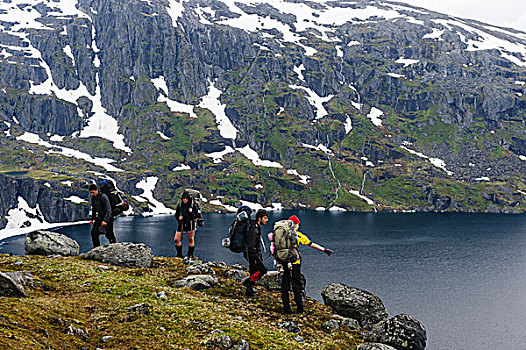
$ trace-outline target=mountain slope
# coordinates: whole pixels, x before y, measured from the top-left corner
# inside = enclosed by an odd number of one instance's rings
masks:
[[[0,116],[1,120],[0,190],[7,195],[0,205],[0,227],[15,228],[24,222],[23,202],[41,211],[41,219],[49,222],[66,221],[86,214],[86,183],[109,175],[131,199],[134,213],[162,213],[176,203],[183,187],[191,186],[202,190],[210,209],[237,205],[242,200],[275,207],[322,208],[369,211],[384,210],[523,212],[526,187],[526,148],[525,101],[526,33],[453,17],[399,3],[383,1],[329,1],[325,2],[264,0],[255,2],[217,1],[65,1],[43,1],[35,5],[23,0],[0,4]],[[74,196],[81,200],[65,200]]]

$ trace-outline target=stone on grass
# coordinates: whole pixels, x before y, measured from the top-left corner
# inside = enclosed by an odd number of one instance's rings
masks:
[[[226,270],[223,274],[224,277],[232,279],[240,283],[245,279],[248,275],[245,271],[236,269],[228,269],[230,270]]]
[[[387,318],[387,312],[383,303],[380,299],[368,292],[342,284],[329,284],[321,292],[325,304],[331,306],[336,313],[342,316],[356,319],[362,327],[370,329],[374,324],[382,321]]]
[[[340,324],[335,320],[329,320],[325,322],[321,325],[321,326],[323,330],[330,332],[338,330],[340,328]]]
[[[292,333],[299,333],[301,332],[301,328],[296,324],[293,322],[285,322],[277,324],[280,326],[280,327]]]
[[[79,245],[76,241],[65,235],[55,232],[42,230],[39,230],[27,233],[24,242],[26,255],[63,256],[75,256],[79,255]]]
[[[218,279],[216,277],[209,275],[191,275],[175,282],[173,286],[179,288],[183,287],[187,287],[193,290],[198,290],[211,288],[211,286],[218,283]]]
[[[115,243],[97,247],[82,255],[84,259],[94,260],[118,266],[135,267],[144,267],[148,268],[153,266],[153,256],[151,248],[143,244],[136,244],[129,242],[125,242],[123,243]]]
[[[209,266],[206,264],[196,264],[198,265],[193,265],[189,266],[186,270],[186,272],[193,274],[215,274],[214,270]]]
[[[16,272],[0,272],[0,296],[7,297],[25,297],[27,296],[25,288],[26,285],[32,285],[34,280],[32,274],[28,272],[22,272],[18,271]]]
[[[380,343],[362,343],[364,344],[360,344],[357,348],[357,350],[396,350],[396,349],[389,345]]]

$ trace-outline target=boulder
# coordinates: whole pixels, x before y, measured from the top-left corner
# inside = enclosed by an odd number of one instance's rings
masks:
[[[211,286],[218,283],[218,279],[216,277],[209,275],[191,275],[179,280],[174,283],[174,287],[178,287],[179,288],[183,287],[187,287],[194,290],[198,290],[211,288]]]
[[[151,248],[143,244],[136,244],[128,242],[116,243],[97,247],[82,255],[83,258],[107,263],[118,266],[139,267],[151,267],[153,264],[153,256]]]
[[[357,350],[397,350],[391,346],[385,344],[379,343],[362,343],[364,344],[360,344],[357,348]]]
[[[321,325],[322,329],[328,332],[330,332],[338,330],[340,328],[340,324],[335,320],[328,320]]]
[[[60,233],[42,230],[39,230],[28,233],[25,238],[25,255],[40,255],[51,256],[55,255],[68,256],[75,256],[79,255],[79,244],[74,240]]]
[[[26,297],[25,285],[33,285],[33,277],[31,273],[27,272],[0,272],[0,296],[5,297]]]
[[[363,328],[371,328],[374,324],[382,321],[387,318],[387,312],[383,303],[380,299],[368,292],[342,284],[330,284],[325,287],[321,293],[325,304],[331,306],[336,313],[342,316],[356,319]]]
[[[246,272],[242,270],[232,269],[228,269],[230,270],[226,270],[223,274],[224,277],[232,279],[240,283],[248,276]]]
[[[359,330],[361,327],[358,321],[352,318],[349,318],[338,315],[333,315],[337,318],[340,325],[341,326],[346,326],[350,328],[352,330]]]
[[[289,322],[285,322],[277,324],[280,326],[280,327],[292,333],[299,333],[301,332],[301,328],[295,323],[290,321]]]
[[[408,349],[415,350],[422,350],[426,348],[427,336],[425,327],[418,321],[411,316],[406,314],[399,314],[382,323],[381,338],[381,342],[388,344],[399,350],[404,350]]]
[[[191,265],[185,270],[189,273],[194,274],[215,274],[214,270],[208,265],[206,264],[198,264],[196,265]]]

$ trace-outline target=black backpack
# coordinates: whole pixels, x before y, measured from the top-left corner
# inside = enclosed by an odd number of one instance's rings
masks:
[[[108,197],[111,205],[112,213],[113,217],[117,216],[121,214],[129,209],[129,204],[123,200],[122,196],[116,188],[113,182],[109,180],[103,180],[99,185],[100,192],[106,194]]]
[[[199,191],[194,189],[185,189],[184,191],[188,193],[191,199],[190,207],[193,207],[194,203],[198,211],[196,214],[196,222],[198,227],[203,227],[204,225],[204,219],[202,218],[201,201],[201,195]]]
[[[238,209],[237,214],[229,230],[229,243],[227,246],[231,251],[237,253],[244,252],[246,248],[246,236],[250,227],[252,209],[247,206],[243,206]]]

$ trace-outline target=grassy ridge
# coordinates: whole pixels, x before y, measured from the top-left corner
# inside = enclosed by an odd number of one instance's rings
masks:
[[[243,339],[249,342],[252,349],[353,349],[361,342],[355,331],[345,328],[329,333],[321,329],[322,323],[332,318],[331,309],[309,298],[306,304],[307,314],[287,316],[281,314],[281,301],[279,292],[269,292],[258,286],[258,297],[248,299],[242,296],[244,289],[241,284],[222,276],[222,268],[215,268],[220,285],[205,291],[172,288],[173,282],[187,275],[181,259],[156,257],[152,269],[114,267],[102,268],[100,263],[75,257],[57,258],[0,255],[0,271],[30,271],[35,279],[34,288],[28,288],[28,298],[0,298],[0,348],[27,349],[209,349],[209,342],[220,336],[229,335],[237,345]],[[299,343],[293,339],[297,334],[287,332],[277,324],[291,320],[300,325],[305,343]],[[131,313],[128,307],[145,302],[150,306],[149,314]],[[165,291],[167,299],[157,297],[157,292]],[[226,332],[219,334],[210,334],[214,329]],[[106,336],[112,336],[105,342],[101,339]],[[83,336],[76,328],[86,332]]]

